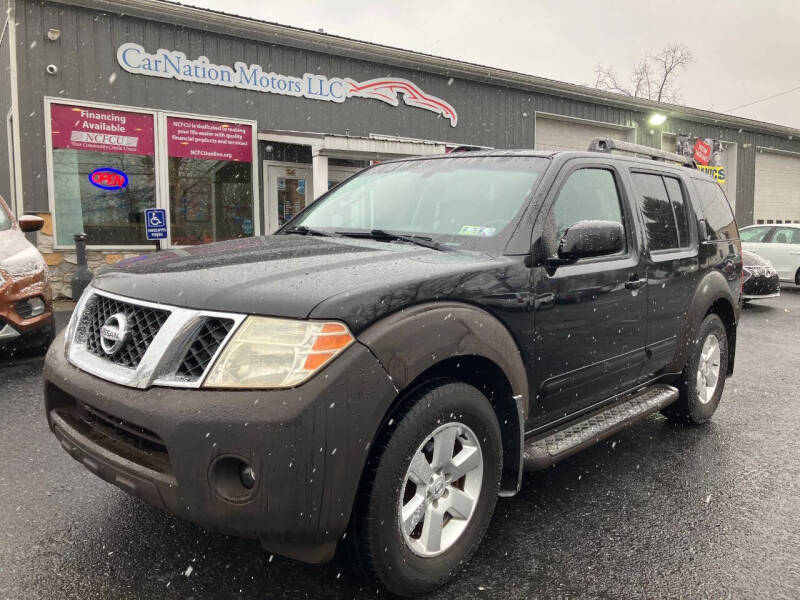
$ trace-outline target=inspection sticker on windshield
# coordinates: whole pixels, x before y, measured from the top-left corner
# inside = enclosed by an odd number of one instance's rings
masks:
[[[491,228],[476,226],[471,226],[465,225],[459,230],[459,235],[477,236],[484,237],[490,237],[494,235],[496,231],[496,228]]]

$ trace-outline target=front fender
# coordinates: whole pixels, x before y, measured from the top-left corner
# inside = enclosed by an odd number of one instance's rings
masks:
[[[360,342],[368,346],[384,367],[399,390],[405,389],[424,372],[447,359],[462,356],[478,356],[490,360],[502,371],[508,381],[516,408],[519,440],[514,440],[514,452],[506,457],[520,464],[506,465],[514,471],[517,489],[521,480],[521,461],[516,454],[524,449],[524,428],[529,406],[529,388],[526,370],[516,342],[503,324],[495,317],[480,308],[465,303],[448,302],[420,304],[393,314],[366,329],[358,337]]]

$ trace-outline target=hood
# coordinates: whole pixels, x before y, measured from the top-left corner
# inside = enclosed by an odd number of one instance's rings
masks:
[[[142,300],[190,308],[305,319],[324,301],[338,297],[346,301],[357,297],[379,300],[379,294],[389,288],[400,289],[412,282],[438,281],[442,278],[463,277],[465,273],[485,270],[488,266],[497,264],[497,258],[475,253],[438,251],[406,244],[347,238],[328,238],[293,235],[276,235],[230,241],[160,252],[123,261],[96,276],[93,285],[101,290]],[[326,318],[349,320],[326,301]]]
[[[770,261],[754,253],[749,251],[743,250],[742,254],[743,256],[743,265],[746,267],[760,266],[773,267]]]
[[[22,232],[15,228],[0,231],[0,270],[16,278],[35,274],[45,269],[45,264],[43,258],[37,249],[30,243]]]

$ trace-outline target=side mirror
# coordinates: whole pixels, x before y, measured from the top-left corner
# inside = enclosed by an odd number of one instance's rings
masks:
[[[707,225],[707,220],[704,218],[698,220],[698,227],[699,241],[704,242],[709,240],[709,237]]]
[[[613,221],[601,221],[587,220],[577,222],[565,231],[559,243],[558,252],[558,258],[563,260],[574,261],[581,258],[607,255],[619,252],[624,248],[624,229],[621,223]]]
[[[18,219],[18,223],[21,231],[26,232],[32,232],[39,231],[43,226],[45,222],[42,218],[32,215],[23,215]]]

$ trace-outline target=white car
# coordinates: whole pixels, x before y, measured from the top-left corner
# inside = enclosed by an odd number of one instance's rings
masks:
[[[770,261],[777,271],[781,281],[790,282],[800,285],[800,223],[787,223],[771,225],[754,225],[740,229],[740,237],[744,249],[754,253]]]

